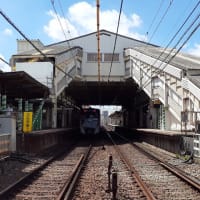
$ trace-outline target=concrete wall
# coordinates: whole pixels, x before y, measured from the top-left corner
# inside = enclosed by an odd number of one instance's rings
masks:
[[[159,132],[159,130],[154,131],[153,129],[151,130],[144,131],[140,129],[131,129],[123,127],[117,127],[115,128],[116,132],[126,135],[126,133],[129,137],[135,139],[133,140],[138,140],[141,142],[145,142],[152,145],[170,152],[175,154],[179,154],[184,152],[185,151],[189,151],[191,152],[193,148],[193,139],[191,135],[185,136],[180,134],[176,134],[171,131],[170,132],[170,133]]]
[[[50,130],[33,131],[35,132],[24,134],[20,134],[22,133],[17,134],[17,152],[20,153],[29,153],[33,154],[35,153],[39,153],[47,149],[51,148],[55,146],[62,145],[69,145],[76,140],[77,132],[78,134],[78,129],[48,129]]]
[[[72,42],[74,46],[79,46],[84,49],[83,50],[82,69],[81,67],[82,75],[83,76],[84,76],[86,80],[90,81],[97,80],[98,68],[97,62],[88,62],[87,59],[87,53],[96,53],[97,51],[97,38],[96,33],[92,33],[84,36],[75,38],[69,41],[71,44]],[[124,57],[123,59],[124,48],[138,46],[144,45],[143,43],[138,41],[131,38],[126,37],[118,35],[117,40],[115,51],[115,53],[119,53],[119,62],[113,62],[111,73],[111,76],[117,76],[115,77],[111,77],[111,79],[117,77],[123,79],[125,74]],[[105,31],[101,31],[100,38],[100,50],[102,54],[107,53],[113,53],[113,50],[115,38],[115,34]],[[110,70],[111,62],[105,62],[103,58],[103,60],[100,65],[101,70],[100,72],[101,76],[108,76]],[[66,43],[62,43],[59,45],[66,45]],[[96,79],[91,79],[92,75]],[[102,80],[104,80],[104,77],[102,77]],[[106,77],[105,80],[107,81]]]
[[[11,115],[0,115],[0,153],[7,152],[12,152],[16,151],[16,117]]]
[[[17,53],[20,53],[34,49],[34,48],[30,43],[25,40],[17,40]],[[34,45],[40,49],[44,46],[40,40],[39,39],[37,40],[31,40],[31,41]]]
[[[31,75],[34,78],[43,84],[49,87],[50,88],[52,88],[53,70],[53,64],[49,62],[17,62],[16,65],[16,71],[24,71]]]

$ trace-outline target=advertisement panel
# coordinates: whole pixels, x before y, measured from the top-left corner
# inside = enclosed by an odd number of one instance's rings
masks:
[[[23,132],[27,133],[32,131],[32,124],[33,116],[33,112],[24,112],[23,115]]]

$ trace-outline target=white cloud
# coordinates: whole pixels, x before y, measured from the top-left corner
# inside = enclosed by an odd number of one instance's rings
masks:
[[[97,30],[96,19],[96,6],[83,1],[78,3],[74,4],[68,9],[67,13],[68,19],[65,19],[59,16],[61,22],[65,28],[65,32],[67,33],[67,29],[70,30],[71,36],[72,37],[96,31]],[[129,16],[122,12],[120,22],[119,30],[119,34],[120,34],[132,37],[136,39],[142,40],[146,40],[146,36],[138,33],[133,29],[140,27],[142,23],[141,17],[134,13]],[[100,29],[105,29],[114,32],[116,32],[119,14],[119,12],[115,10],[101,10],[100,15]],[[65,39],[64,35],[57,19],[57,16],[50,10],[48,14],[53,18],[49,22],[44,28],[45,31],[53,40],[58,41]],[[66,21],[69,27],[66,29]]]
[[[137,27],[141,25],[142,24],[142,20],[141,20],[140,16],[139,16],[136,14],[132,14],[131,18],[132,20],[133,26]]]
[[[188,53],[193,55],[196,56],[200,57],[200,44],[194,44],[194,47],[189,49],[188,52]]]
[[[4,28],[3,34],[7,36],[11,36],[13,33],[11,29],[6,28],[5,30]]]
[[[48,25],[45,25],[44,28],[45,34],[46,32],[48,36],[54,40],[57,41],[65,40],[66,39],[65,36],[66,34],[66,36],[68,40],[70,36],[73,37],[78,35],[77,31],[73,25],[66,19],[63,18],[58,15],[58,17],[63,28],[64,29],[65,35],[64,35],[63,31],[58,21],[56,14],[51,11],[48,12],[48,14],[53,18],[49,21]],[[70,29],[70,34],[69,32]]]
[[[96,28],[96,7],[93,7],[93,6],[86,2],[80,2],[71,6],[68,11],[68,17],[71,21],[77,28],[81,34],[87,32],[94,31]]]
[[[9,66],[4,62],[0,59],[0,70],[2,70],[4,72],[10,72],[11,70],[10,66]],[[4,58],[0,53],[0,58],[4,59]]]

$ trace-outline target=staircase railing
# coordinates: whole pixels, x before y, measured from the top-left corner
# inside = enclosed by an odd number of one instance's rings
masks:
[[[39,106],[34,115],[33,120],[33,130],[41,130],[42,128],[42,112],[44,103],[44,99],[43,102],[42,100]]]

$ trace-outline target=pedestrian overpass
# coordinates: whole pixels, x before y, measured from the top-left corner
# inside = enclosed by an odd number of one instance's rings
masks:
[[[121,35],[117,35],[111,31],[100,30],[100,72],[98,75],[97,44],[97,33],[95,32],[65,41],[45,46],[37,40],[33,41],[40,49],[45,56],[35,50],[23,40],[18,40],[18,53],[12,56],[11,63],[17,71],[25,71],[42,83],[50,88],[50,93],[49,98],[53,105],[52,112],[53,126],[56,127],[56,121],[58,110],[69,104],[74,106],[87,105],[122,105],[124,116],[124,125],[135,127],[155,128],[167,130],[174,130],[199,131],[199,124],[200,118],[199,114],[200,100],[200,58],[192,56],[187,54],[179,53],[174,49],[165,49],[161,47]],[[113,51],[116,39],[115,51]],[[100,82],[98,77],[100,74]]]

